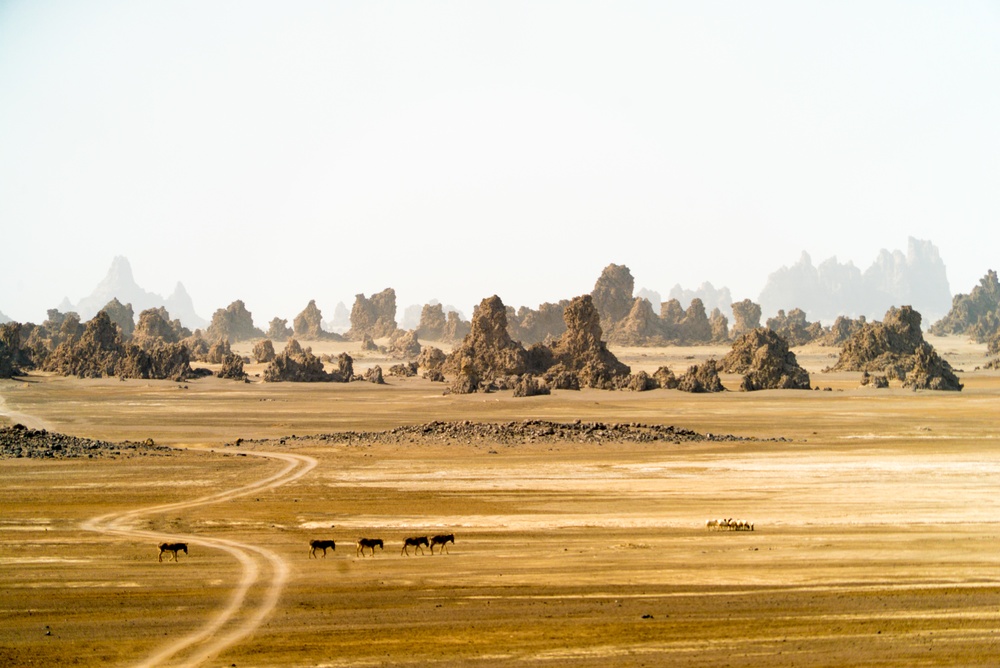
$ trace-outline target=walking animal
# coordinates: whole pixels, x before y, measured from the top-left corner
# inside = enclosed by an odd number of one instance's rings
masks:
[[[158,561],[162,562],[162,557],[165,552],[171,552],[174,561],[177,561],[177,553],[182,550],[187,556],[188,552],[188,547],[187,543],[169,543],[165,542],[158,545],[159,549]]]
[[[418,537],[410,537],[405,539],[401,553],[408,556],[408,548],[412,546],[415,548],[415,553],[418,549],[422,555],[423,551],[423,547],[429,546],[429,541],[427,536],[422,536]]]
[[[367,548],[371,550],[372,557],[374,555],[374,548],[377,546],[380,550],[384,550],[384,544],[382,539],[378,539],[360,538],[357,542],[357,554],[361,556],[365,556],[365,549]]]
[[[446,535],[435,535],[430,540],[430,546],[431,554],[434,555],[434,548],[437,544],[441,546],[443,552],[447,552],[447,543],[451,543],[454,544],[455,540],[454,534],[450,534]]]
[[[336,549],[334,540],[327,540],[319,539],[319,540],[310,540],[310,558],[314,558],[316,551],[322,549],[323,553],[323,558],[325,558],[327,549],[335,550]]]

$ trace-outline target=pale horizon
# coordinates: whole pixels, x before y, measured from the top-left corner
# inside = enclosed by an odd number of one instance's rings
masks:
[[[1000,7],[994,4],[818,3],[478,3],[174,3],[169,6],[118,2],[68,4],[0,1],[0,219],[6,253],[0,267],[0,312],[15,320],[39,322],[66,298],[76,304],[102,280],[115,256],[128,257],[138,286],[166,298],[181,281],[202,318],[240,298],[258,321],[293,317],[312,299],[331,320],[335,304],[393,287],[399,310],[435,299],[464,311],[495,293],[508,305],[533,307],[591,291],[602,269],[612,263],[629,266],[637,286],[666,295],[674,285],[729,287],[734,299],[757,299],[769,274],[809,253],[815,265],[831,257],[865,270],[882,249],[905,251],[908,237],[932,241],[941,253],[952,294],[969,292],[996,262],[1000,238],[1000,127]]]

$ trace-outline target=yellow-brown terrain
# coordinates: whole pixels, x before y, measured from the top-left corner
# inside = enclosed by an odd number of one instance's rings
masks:
[[[956,339],[929,338],[967,385],[962,393],[858,389],[859,373],[820,374],[837,350],[816,346],[796,351],[819,390],[693,395],[667,389],[640,393],[588,390],[517,399],[509,392],[443,396],[444,386],[418,378],[344,384],[241,383],[211,378],[185,382],[85,380],[40,374],[0,382],[0,422],[113,441],[151,439],[177,448],[167,453],[80,459],[0,459],[0,665],[157,666],[579,665],[602,666],[845,666],[996,665],[1000,654],[1000,373],[973,370],[985,360],[984,348]],[[518,422],[526,419],[667,425],[752,440],[667,443],[400,439],[323,440],[315,435],[348,430],[378,431],[435,421]],[[726,348],[615,349],[635,371],[670,364],[677,372]],[[445,554],[400,555],[404,537],[454,533]],[[754,531],[709,531],[705,520],[731,518],[754,522]],[[187,540],[190,553],[157,561],[159,541]],[[383,538],[385,551],[358,557],[354,543],[361,536]],[[336,551],[311,559],[310,539],[334,538]],[[386,360],[365,357],[352,348],[357,370]],[[318,353],[356,344],[312,344]],[[738,378],[722,376],[727,387],[738,387]]]

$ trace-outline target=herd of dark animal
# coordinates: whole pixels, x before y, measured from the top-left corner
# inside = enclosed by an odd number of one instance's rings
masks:
[[[409,537],[404,540],[401,555],[410,556],[409,548],[414,547],[414,553],[424,553],[424,547],[428,548],[433,556],[435,547],[440,547],[439,552],[448,552],[447,543],[454,544],[455,540],[454,534],[443,534],[430,537],[426,536]],[[376,538],[367,538],[361,537],[356,544],[356,555],[365,557],[365,550],[370,550],[371,556],[375,556],[375,548],[378,547],[380,551],[384,551],[384,540]],[[324,559],[328,550],[336,551],[335,541],[331,539],[315,539],[310,541],[310,547],[309,558],[317,558],[316,553],[321,550]],[[173,561],[177,561],[177,554],[181,551],[188,555],[188,545],[184,543],[160,543],[158,561],[162,562],[164,553],[171,552]]]

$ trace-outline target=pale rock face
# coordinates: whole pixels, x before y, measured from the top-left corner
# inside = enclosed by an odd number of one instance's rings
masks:
[[[877,317],[893,306],[908,304],[927,315],[930,322],[947,312],[951,304],[951,295],[946,274],[946,268],[932,242],[910,237],[907,252],[882,250],[869,268],[862,272],[851,263],[840,263],[834,256],[815,267],[808,253],[803,253],[798,262],[790,267],[783,267],[770,275],[759,300],[765,314],[774,314],[780,309],[800,308],[821,321],[832,322],[839,315]]]

